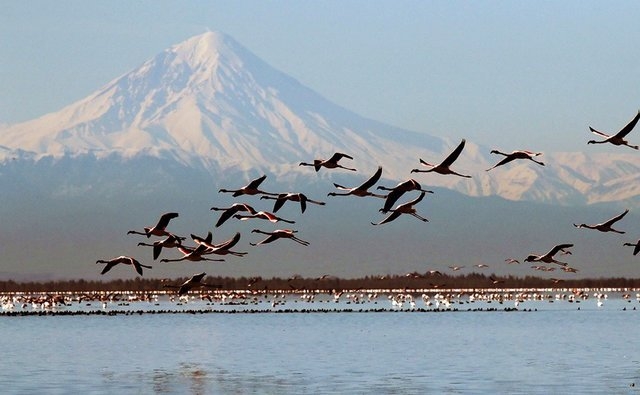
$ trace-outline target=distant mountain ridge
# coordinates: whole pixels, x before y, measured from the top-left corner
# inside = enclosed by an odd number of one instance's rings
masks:
[[[418,157],[433,162],[441,161],[459,142],[401,129],[362,117],[330,102],[285,74],[271,67],[228,36],[218,32],[208,32],[171,47],[87,97],[58,111],[27,122],[0,128],[0,159],[5,163],[67,157],[91,160],[120,157],[124,160],[147,157],[176,162],[183,166],[203,169],[219,178],[229,174],[243,174],[246,179],[252,174],[267,172],[285,179],[306,176],[309,169],[298,168],[298,162],[331,155],[335,151],[349,152],[355,159],[353,165],[366,174],[380,165],[384,167],[383,179],[398,181],[410,177],[409,170],[419,166]],[[490,148],[469,141],[455,167],[473,175],[473,179],[466,180],[451,176],[413,175],[424,184],[454,189],[472,196],[498,196],[508,199],[563,204],[613,203],[640,206],[640,159],[637,153],[602,154],[564,153],[546,153],[541,157],[547,166],[540,167],[529,162],[516,162],[488,173],[484,171],[500,159],[489,154]]]

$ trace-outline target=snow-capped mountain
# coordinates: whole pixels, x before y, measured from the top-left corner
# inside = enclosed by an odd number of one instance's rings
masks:
[[[218,33],[209,32],[192,38],[163,52],[134,70],[111,82],[90,96],[55,113],[2,130],[0,144],[34,153],[36,157],[72,155],[91,153],[97,157],[107,156],[115,152],[125,157],[144,155],[177,159],[186,164],[203,166],[215,172],[235,167],[242,169],[261,168],[281,173],[302,160],[309,160],[320,154],[329,154],[336,150],[342,150],[371,163],[377,159],[394,163],[397,155],[404,155],[407,143],[415,144],[414,153],[418,149],[439,152],[442,148],[442,140],[396,129],[355,115],[329,102],[257,58],[229,37]]]
[[[297,167],[298,162],[331,155],[335,151],[347,152],[355,158],[354,166],[368,174],[382,164],[386,180],[403,180],[410,176],[410,169],[419,167],[418,157],[433,162],[441,161],[459,142],[400,129],[362,117],[328,101],[295,80],[269,66],[231,38],[221,33],[208,32],[189,39],[164,51],[135,69],[116,79],[86,98],[40,118],[0,129],[0,159],[38,161],[48,158],[54,161],[64,157],[86,160],[149,158],[173,161],[182,166],[201,169],[218,176],[232,173],[267,172],[285,178],[308,174],[309,169]],[[500,159],[489,154],[490,148],[468,141],[465,150],[455,166],[460,172],[474,175],[471,181],[450,176],[414,175],[426,184],[454,189],[472,196],[499,196],[513,200],[526,200],[565,204],[611,202],[638,203],[640,192],[640,160],[637,153],[603,154],[547,153],[543,156],[546,167],[516,162],[488,173],[483,171]]]
[[[32,121],[0,127],[0,217],[4,226],[0,235],[0,278],[28,278],[36,276],[100,278],[93,264],[97,258],[126,253],[149,258],[125,231],[154,223],[161,212],[180,211],[170,230],[180,235],[204,234],[213,228],[215,214],[208,209],[235,201],[227,194],[217,193],[220,187],[238,188],[257,175],[269,174],[263,189],[273,192],[303,191],[312,198],[327,200],[327,208],[312,207],[302,216],[296,206],[283,207],[284,216],[296,220],[295,226],[312,245],[299,249],[253,248],[247,258],[215,266],[220,275],[277,275],[330,273],[345,276],[424,270],[427,264],[442,270],[454,262],[503,261],[504,257],[547,249],[557,241],[576,242],[575,262],[590,262],[579,269],[592,276],[610,275],[612,271],[598,263],[619,261],[618,273],[634,273],[636,266],[618,238],[596,239],[599,235],[574,229],[572,221],[601,221],[619,212],[619,206],[640,207],[640,160],[636,151],[612,154],[548,153],[538,157],[546,166],[526,161],[514,162],[489,172],[484,171],[503,158],[489,153],[491,148],[470,140],[452,168],[473,178],[409,173],[420,166],[418,159],[438,164],[458,145],[459,141],[404,130],[362,117],[332,103],[257,58],[231,38],[219,33],[205,33],[173,46],[84,99]],[[409,218],[375,228],[369,222],[381,221],[379,198],[328,198],[332,186],[328,179],[354,186],[368,178],[380,164],[384,170],[380,184],[390,186],[411,176],[436,193],[421,204],[420,213],[430,218],[428,224]],[[297,164],[328,156],[338,151],[355,157],[346,163],[359,171],[315,171]],[[242,245],[249,249],[254,223],[228,221],[224,229],[214,228],[216,240],[242,230]],[[185,266],[154,265],[152,276],[185,275]],[[633,209],[624,222],[629,235],[637,235],[637,216]],[[259,209],[268,209],[272,203],[255,196],[246,198]],[[529,274],[523,264],[519,274]]]

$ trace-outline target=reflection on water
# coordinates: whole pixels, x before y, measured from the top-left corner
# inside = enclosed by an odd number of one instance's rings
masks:
[[[169,371],[158,369],[153,370],[151,374],[152,387],[154,393],[168,393],[187,392],[193,394],[205,394],[210,392],[211,388],[210,383],[211,379],[205,369],[197,364],[182,363],[178,366],[177,371]],[[146,377],[141,377],[139,381],[146,381]]]

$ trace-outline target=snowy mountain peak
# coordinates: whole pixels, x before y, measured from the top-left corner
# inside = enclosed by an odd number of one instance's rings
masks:
[[[190,165],[197,164],[218,171],[233,168],[245,171],[255,168],[279,173],[295,168],[292,163],[345,150],[364,159],[364,166],[376,169],[376,154],[397,164],[393,156],[393,148],[403,151],[402,141],[411,141],[414,149],[438,150],[444,145],[441,139],[400,130],[359,116],[329,102],[294,79],[273,68],[223,33],[208,32],[191,38],[160,53],[137,68],[114,80],[86,98],[38,119],[9,127],[0,135],[0,143],[15,149],[22,149],[40,156],[76,155],[90,152],[97,157],[106,156],[115,152],[126,157],[142,154],[173,158]],[[386,174],[393,175],[397,169],[390,168]]]
[[[201,67],[205,68],[216,64],[218,58],[230,44],[231,39],[219,33],[209,32],[195,36],[179,44],[172,46],[167,52],[175,53],[179,59],[186,62],[194,69]]]
[[[27,122],[0,128],[0,163],[6,158],[36,161],[44,157],[71,158],[82,156],[97,160],[107,157],[160,159],[173,161],[214,174],[262,174],[267,172],[284,177],[309,176],[308,168],[299,168],[298,162],[330,157],[336,151],[352,155],[359,175],[371,175],[379,165],[384,168],[382,179],[403,181],[410,176],[409,171],[419,165],[418,158],[437,162],[443,160],[459,142],[400,129],[362,117],[330,102],[292,78],[270,66],[230,37],[219,32],[208,32],[188,39],[163,51],[133,70],[110,82],[94,93],[58,111]],[[451,188],[473,196],[499,195],[510,199],[570,203],[580,202],[593,203],[637,199],[640,195],[638,157],[631,154],[577,156],[569,154],[545,153],[545,170],[520,163],[488,173],[484,170],[497,160],[486,148],[469,141],[454,167],[462,173],[473,173],[473,179],[425,174],[420,178],[430,185]],[[332,172],[318,172],[318,177],[327,177]]]
[[[200,35],[192,37],[181,43],[175,45],[164,51],[167,54],[175,54],[175,58],[176,62],[185,62],[193,72],[199,71],[203,73],[207,73],[213,70],[222,62],[238,70],[242,68],[246,60],[241,58],[253,57],[251,54],[231,37],[219,32],[207,32]]]
[[[299,87],[298,83],[268,66],[231,38],[221,33],[208,32],[189,39],[162,52],[139,67],[109,83],[93,94],[56,112],[31,121],[7,127],[0,138],[10,148],[27,150],[40,155],[60,156],[70,153],[94,152],[99,154],[115,151],[131,154],[141,151],[182,151],[179,156],[232,154],[233,147],[223,147],[229,135],[240,127],[244,133],[253,132],[268,126],[270,115],[254,113],[256,109],[277,106],[287,111],[286,105],[276,104],[270,96],[279,91]],[[246,120],[247,113],[254,119]],[[258,102],[270,102],[265,105]]]

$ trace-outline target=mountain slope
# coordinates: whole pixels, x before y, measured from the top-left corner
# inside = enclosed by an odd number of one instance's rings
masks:
[[[328,101],[290,77],[274,69],[225,34],[209,32],[191,38],[164,51],[135,69],[112,81],[93,94],[54,113],[0,130],[0,159],[40,160],[44,158],[81,157],[85,160],[100,160],[117,156],[127,159],[145,157],[175,161],[184,166],[205,170],[217,179],[241,175],[246,179],[256,174],[266,172],[293,181],[309,174],[309,168],[298,168],[298,162],[329,156],[336,151],[347,152],[355,158],[353,165],[364,173],[372,173],[379,164],[384,168],[383,178],[395,181],[408,178],[410,169],[419,167],[418,158],[437,163],[445,157],[459,142],[400,129],[361,117]],[[490,148],[468,141],[463,154],[453,166],[461,172],[474,175],[471,180],[427,174],[414,175],[416,179],[428,185],[451,188],[472,196],[499,196],[513,200],[526,200],[560,204],[587,204],[600,202],[637,203],[640,195],[640,160],[637,153],[604,154],[548,153],[542,157],[547,165],[543,168],[529,162],[515,162],[487,173],[483,171],[501,159],[489,154]],[[319,177],[331,177],[323,172]]]

